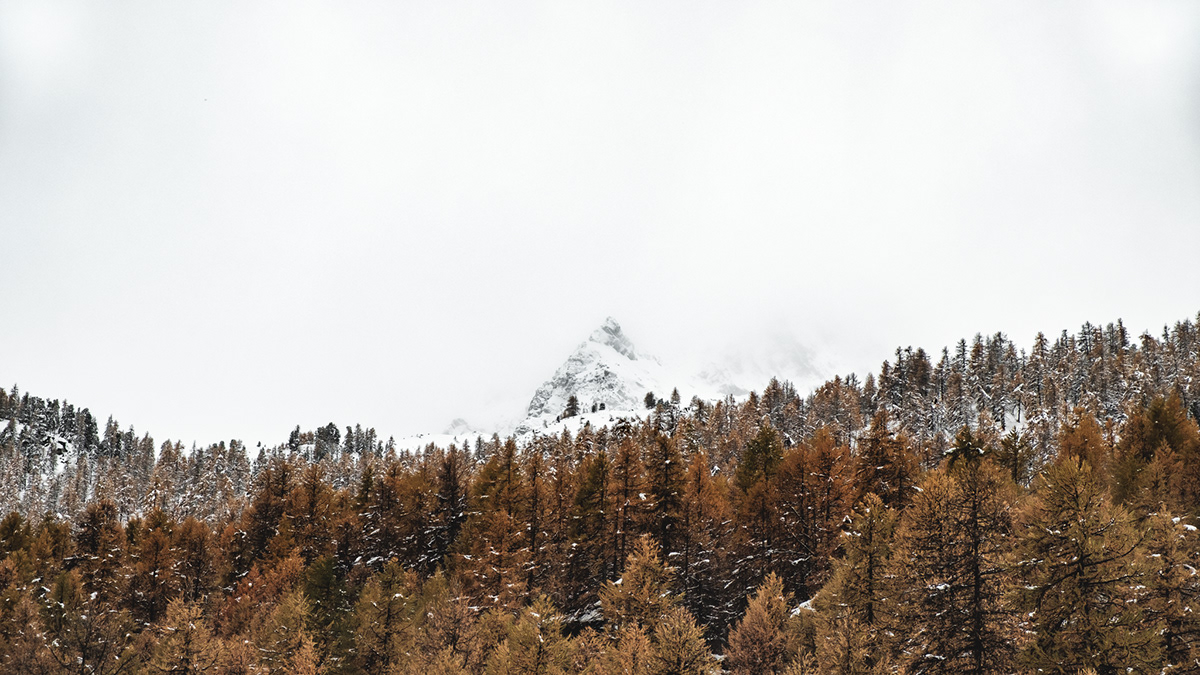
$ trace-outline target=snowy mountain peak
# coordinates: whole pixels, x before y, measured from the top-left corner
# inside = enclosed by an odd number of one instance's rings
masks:
[[[673,363],[665,364],[654,355],[639,350],[614,317],[608,317],[567,356],[550,378],[537,388],[525,409],[523,417],[511,417],[483,429],[495,430],[503,435],[514,434],[521,443],[541,434],[557,435],[566,430],[574,432],[588,424],[598,427],[612,424],[617,420],[644,417],[654,411],[645,405],[648,392],[658,401],[669,400],[677,389],[684,406],[694,397],[709,401],[742,396],[777,375],[803,386],[807,385],[816,372],[811,351],[793,338],[756,335],[754,340],[742,340],[730,356],[709,364],[697,373],[693,368],[680,369]],[[440,435],[422,435],[400,442],[404,448],[419,448],[432,443],[458,443],[485,432],[458,418]],[[566,417],[568,402],[573,395],[579,403],[574,415]]]
[[[604,324],[595,330],[589,337],[589,341],[608,346],[618,353],[631,360],[637,360],[637,353],[632,343],[624,333],[616,320],[610,316],[606,318]]]
[[[655,357],[639,352],[615,319],[609,316],[601,326],[591,333],[588,339],[577,347],[551,378],[538,388],[527,408],[528,422],[533,419],[554,421],[565,409],[568,399],[574,394],[584,409],[602,405],[608,410],[637,410],[647,391],[654,391],[659,397],[670,391],[662,392],[664,376],[661,365]]]

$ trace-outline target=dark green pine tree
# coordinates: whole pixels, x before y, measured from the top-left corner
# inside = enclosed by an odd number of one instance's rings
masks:
[[[578,398],[575,394],[571,394],[568,399],[565,410],[562,414],[562,418],[570,418],[579,415],[580,411],[580,406]]]
[[[314,561],[306,569],[304,586],[305,596],[311,604],[310,626],[314,629],[313,636],[317,647],[321,653],[327,654],[336,662],[345,662],[353,654],[353,627],[350,620],[352,605],[350,595],[347,590],[344,576],[332,556],[325,556]]]
[[[1033,459],[1033,447],[1027,434],[1023,434],[1013,429],[1000,441],[1000,447],[996,450],[995,457],[997,464],[1007,471],[1014,484],[1027,485],[1030,478]]]

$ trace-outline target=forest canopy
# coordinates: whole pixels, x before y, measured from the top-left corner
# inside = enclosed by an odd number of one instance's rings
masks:
[[[250,453],[239,441],[189,448],[96,420],[87,408],[0,389],[0,509],[0,670],[27,673],[793,673],[1200,673],[1200,427],[1200,322],[1182,321],[1160,335],[1131,339],[1122,324],[1092,325],[1020,348],[1002,334],[963,340],[934,357],[922,349],[903,348],[867,378],[835,377],[805,396],[776,379],[743,400],[647,399],[647,416],[519,444],[511,437],[404,452],[361,426],[294,430],[282,444]]]

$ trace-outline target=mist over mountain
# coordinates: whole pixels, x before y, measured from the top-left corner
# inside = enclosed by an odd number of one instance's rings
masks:
[[[676,392],[684,403],[696,398],[709,403],[729,397],[740,398],[763,387],[773,377],[798,381],[798,387],[813,386],[824,375],[815,364],[811,351],[794,339],[777,338],[769,343],[743,345],[744,353],[727,353],[717,362],[710,361],[699,372],[690,372],[687,367],[639,349],[614,317],[609,317],[571,352],[550,378],[537,388],[527,406],[524,418],[515,425],[496,424],[496,431],[513,432],[522,438],[538,432],[550,432],[553,425],[562,421],[572,395],[579,408],[571,417],[582,416],[566,425],[572,427],[624,417],[644,416],[653,405],[646,406],[647,395],[666,401]],[[587,415],[601,413],[595,420]]]
[[[1200,52],[1198,0],[750,2],[123,2],[1,0],[0,17],[0,675],[1200,675]]]

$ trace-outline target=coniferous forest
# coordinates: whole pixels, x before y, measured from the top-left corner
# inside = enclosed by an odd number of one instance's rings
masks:
[[[239,441],[189,448],[95,418],[89,410],[12,388],[0,394],[0,597],[0,673],[60,673],[601,674],[805,673],[1200,673],[1200,316],[1151,335],[1131,336],[1120,322],[1015,344],[1001,333],[964,340],[937,353],[906,347],[866,378],[837,377],[805,395],[780,380],[740,400],[682,402],[657,391],[649,416],[520,443],[511,438],[403,452],[361,426],[296,429],[278,447],[247,449]]]

